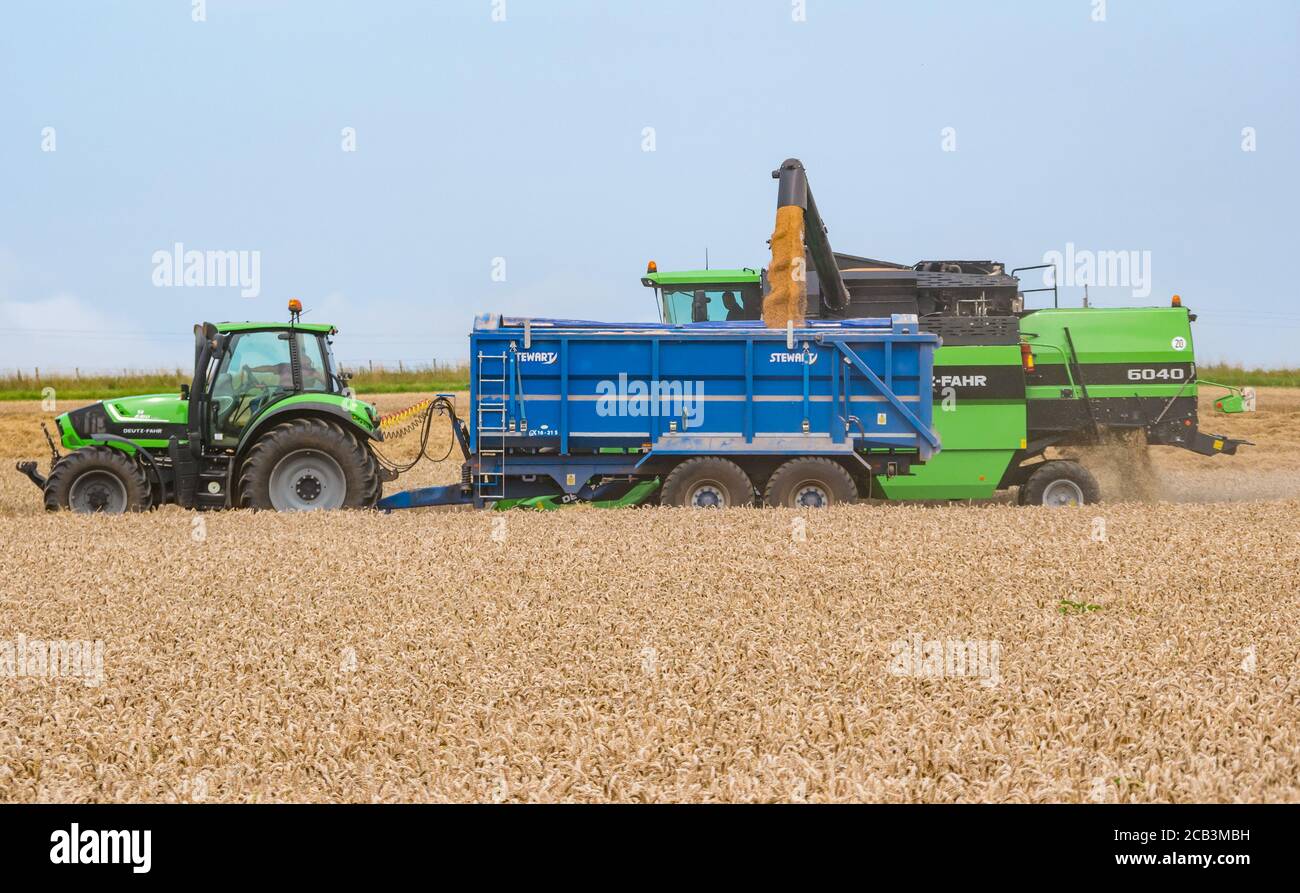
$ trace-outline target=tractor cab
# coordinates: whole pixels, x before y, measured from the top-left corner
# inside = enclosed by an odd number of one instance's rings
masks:
[[[659,273],[651,261],[641,283],[655,290],[656,303],[660,321],[675,324],[712,321],[758,320],[762,314],[762,285],[760,272],[752,269],[678,271]]]
[[[345,395],[346,386],[332,354],[329,340],[336,330],[328,324],[225,323],[218,325],[205,324],[196,328],[196,340],[216,343],[207,353],[203,367],[195,369],[195,379],[191,389],[192,398],[207,404],[200,420],[208,439],[215,445],[237,443],[250,422],[266,408],[288,397],[301,394]],[[199,354],[203,357],[201,342]]]

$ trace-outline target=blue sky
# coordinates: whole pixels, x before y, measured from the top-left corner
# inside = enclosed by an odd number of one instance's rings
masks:
[[[1300,237],[1300,3],[1109,0],[1099,22],[1095,0],[1010,0],[872,3],[806,0],[804,22],[791,0],[612,2],[505,0],[505,21],[493,21],[494,1],[374,2],[207,0],[206,21],[194,22],[192,1],[50,2],[7,3],[0,15],[0,163],[5,173],[0,228],[0,368],[113,368],[187,364],[193,321],[281,317],[288,296],[303,298],[313,320],[337,323],[339,357],[352,362],[455,360],[468,353],[465,336],[475,311],[612,319],[653,319],[653,301],[638,277],[651,257],[664,269],[702,266],[706,246],[714,266],[764,265],[776,198],[769,171],[788,155],[803,158],[837,250],[908,262],[932,258],[994,258],[1020,267],[1065,250],[1150,252],[1150,296],[1137,301],[1128,287],[1091,288],[1094,304],[1165,303],[1175,291],[1202,316],[1194,329],[1200,359],[1300,365],[1300,313],[1290,275]],[[259,251],[260,294],[242,298],[238,287],[156,287],[154,253],[186,249]],[[355,128],[355,151],[342,151],[344,127]],[[504,281],[493,280],[494,258],[505,258]],[[1254,151],[1242,151],[1246,127],[1254,128]],[[644,151],[644,128],[654,128],[654,151]],[[1063,302],[1078,303],[1081,289],[1064,288]]]

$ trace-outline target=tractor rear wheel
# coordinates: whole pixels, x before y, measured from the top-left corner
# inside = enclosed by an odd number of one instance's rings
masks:
[[[1095,477],[1079,463],[1067,460],[1050,460],[1039,466],[1029,477],[1021,488],[1019,501],[1023,505],[1041,505],[1051,507],[1061,507],[1094,504],[1101,500],[1100,486]]]
[[[318,418],[300,418],[275,425],[260,437],[249,451],[240,475],[238,505],[245,508],[297,511],[371,507],[377,502],[382,485],[378,478],[378,466],[369,448],[356,437],[331,422]]]
[[[91,446],[78,449],[58,460],[44,486],[44,504],[47,511],[66,509],[79,513],[97,513],[114,514],[143,511],[151,506],[151,489],[148,479],[137,462],[121,450],[105,446]]]
[[[661,505],[696,508],[723,508],[739,506],[752,506],[754,502],[754,486],[745,471],[729,460],[713,457],[701,457],[687,460],[676,466],[667,476],[661,490]]]
[[[368,447],[365,451],[370,462],[370,473],[373,478],[373,486],[364,498],[364,506],[369,507],[376,505],[382,497],[383,481],[379,462],[374,453]]]
[[[823,457],[805,457],[789,461],[778,467],[769,480],[765,489],[764,501],[768,506],[791,508],[820,508],[840,504],[850,504],[856,501],[858,496],[857,486],[851,475],[837,462]]]

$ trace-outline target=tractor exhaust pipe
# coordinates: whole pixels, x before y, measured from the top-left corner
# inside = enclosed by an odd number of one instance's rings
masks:
[[[849,295],[834,259],[826,229],[808,184],[805,168],[797,158],[786,159],[771,176],[779,181],[776,226],[770,242],[772,254],[768,277],[771,288],[763,303],[763,320],[768,327],[783,328],[789,323],[802,326],[806,321],[807,307],[805,249],[811,256],[822,288],[824,304],[831,310],[843,310],[849,305]]]

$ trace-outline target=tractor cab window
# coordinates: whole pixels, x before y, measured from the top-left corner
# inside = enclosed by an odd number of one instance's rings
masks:
[[[300,355],[302,367],[303,391],[327,392],[331,391],[327,374],[327,369],[321,343],[322,337],[307,333],[300,333]]]
[[[347,383],[344,379],[342,370],[336,358],[333,348],[331,339],[327,336],[322,336],[320,340],[324,347],[325,356],[327,363],[327,378],[329,385],[326,389],[332,393],[349,394]]]
[[[746,287],[711,286],[707,289],[675,288],[665,288],[662,293],[664,316],[666,322],[677,324],[707,321],[718,321],[753,320],[761,318],[761,298],[756,287]]]
[[[233,336],[217,370],[210,393],[213,407],[213,432],[219,440],[237,439],[243,430],[262,408],[283,394],[294,390],[288,333],[271,331],[238,333]]]

